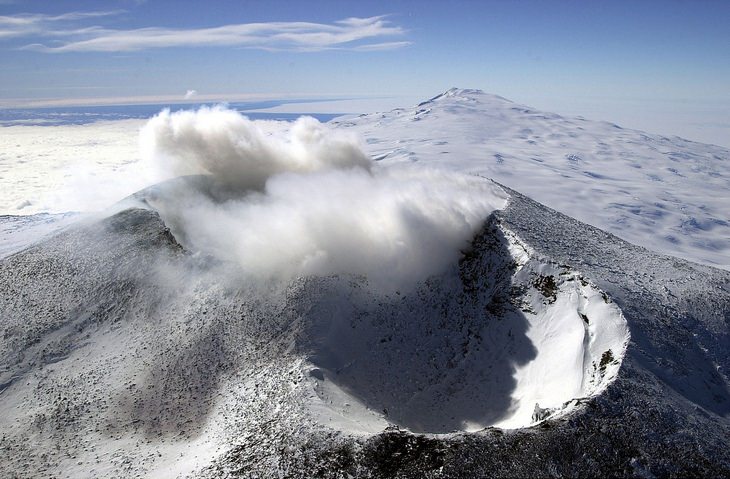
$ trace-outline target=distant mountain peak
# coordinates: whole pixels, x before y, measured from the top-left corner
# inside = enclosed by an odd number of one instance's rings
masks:
[[[474,101],[483,101],[489,99],[499,100],[511,103],[511,101],[503,97],[496,95],[487,93],[480,89],[469,89],[453,87],[426,101],[422,102],[419,106],[446,99],[460,99]]]
[[[445,96],[462,96],[483,95],[487,94],[483,90],[479,89],[466,89],[462,88],[452,87],[444,92],[442,95]]]

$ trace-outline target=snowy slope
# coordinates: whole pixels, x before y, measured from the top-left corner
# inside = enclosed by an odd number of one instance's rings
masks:
[[[181,149],[193,175],[142,190],[101,214],[81,216],[71,225],[61,216],[0,217],[1,232],[7,239],[0,261],[0,469],[8,477],[385,477],[728,476],[730,470],[730,272],[653,252],[557,212],[512,189],[479,178],[434,172],[424,165],[474,173],[513,162],[513,180],[559,178],[577,186],[584,176],[589,192],[603,180],[607,196],[621,195],[620,181],[645,189],[637,175],[598,180],[600,162],[568,171],[516,156],[491,163],[481,156],[491,137],[508,146],[517,120],[546,135],[543,156],[556,149],[547,136],[572,131],[573,120],[523,111],[505,100],[472,91],[452,90],[409,113],[405,110],[339,123],[342,130],[361,130],[381,161],[372,166],[349,139],[305,120],[294,143],[274,143],[276,136],[220,109],[174,117],[163,115],[147,133],[168,140],[159,151],[173,155]],[[256,171],[267,181],[250,185],[238,160],[261,160],[260,151],[289,155],[295,168]],[[585,126],[586,143],[600,131],[612,148],[630,148],[612,135],[641,135],[595,123]],[[308,172],[321,153],[349,152],[355,165],[338,153],[330,164]],[[216,163],[211,171],[200,152],[224,151],[230,164]],[[714,147],[699,145],[685,151],[691,164]],[[167,128],[184,119],[187,137],[169,136]],[[695,172],[722,183],[721,160],[711,160],[717,174]],[[648,139],[637,155],[669,140]],[[281,260],[299,267],[278,271]],[[286,259],[298,243],[308,246]],[[551,191],[525,180],[525,187]],[[478,126],[490,115],[500,120]],[[636,218],[624,229],[636,232]],[[452,144],[456,154],[439,153]],[[602,213],[579,204],[580,211]]]
[[[41,240],[46,237],[79,220],[81,216],[75,213],[59,214],[51,214],[42,213],[38,214],[22,216],[18,215],[0,215],[0,259],[26,248],[30,245]]]
[[[676,137],[670,138],[622,128],[614,124],[561,116],[536,110],[478,90],[452,89],[414,107],[336,120],[339,125],[358,132],[367,141],[366,150],[376,158],[388,162],[414,162],[483,175],[517,190],[544,204],[575,218],[613,233],[626,240],[653,250],[730,269],[730,149],[692,142]]]
[[[730,307],[730,276],[727,272],[657,255],[545,208],[513,191],[507,209],[494,215],[460,261],[407,294],[374,292],[360,276],[301,277],[286,284],[229,281],[228,265],[184,251],[153,210],[131,208],[101,220],[90,219],[0,262],[1,320],[0,465],[12,477],[167,477],[312,476],[394,477],[395,473],[420,477],[593,475],[680,474],[721,475],[729,472],[730,403],[727,311]],[[544,420],[538,426],[512,431],[480,427],[511,419],[513,428]],[[457,434],[414,435],[408,429],[443,433],[456,429]],[[632,334],[626,345],[624,319]]]
[[[3,291],[0,399],[3,450],[15,453],[0,457],[6,471],[33,476],[28,461],[55,475],[79,477],[192,473],[230,451],[240,437],[256,437],[258,442],[276,439],[256,431],[272,419],[282,428],[294,420],[305,434],[332,428],[348,435],[377,434],[391,426],[431,434],[481,430],[489,426],[524,427],[574,411],[580,403],[605,390],[618,373],[629,335],[620,310],[580,274],[539,257],[492,218],[462,260],[405,294],[377,292],[360,276],[301,277],[288,283],[227,282],[227,266],[197,258],[183,250],[155,212],[134,207],[100,220],[90,218],[0,263],[0,285]]]

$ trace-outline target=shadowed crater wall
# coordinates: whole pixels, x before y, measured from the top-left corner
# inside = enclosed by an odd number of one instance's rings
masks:
[[[322,420],[347,430],[367,432],[389,423],[417,432],[441,433],[478,430],[488,426],[523,427],[556,413],[572,400],[596,393],[617,370],[627,333],[619,311],[567,267],[541,263],[520,246],[516,238],[506,238],[495,217],[491,216],[457,266],[443,275],[431,277],[412,291],[377,297],[367,286],[367,279],[319,283],[312,289],[302,313],[307,327],[307,340],[303,345],[314,368],[310,372],[317,397],[327,407]]]

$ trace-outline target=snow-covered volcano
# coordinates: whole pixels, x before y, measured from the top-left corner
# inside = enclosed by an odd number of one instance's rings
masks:
[[[622,128],[617,125],[539,111],[481,91],[453,88],[415,107],[342,119],[338,123],[361,134],[367,141],[366,150],[375,158],[390,162],[414,162],[483,175],[524,193],[550,207],[655,251],[730,269],[730,151],[724,148]]]
[[[368,277],[348,275],[313,276],[263,281],[239,273],[236,264],[188,250],[177,241],[155,210],[130,206],[108,218],[86,220],[0,263],[0,282],[3,292],[3,331],[1,384],[3,447],[16,453],[2,458],[6,469],[33,475],[24,465],[30,462],[62,476],[195,474],[232,448],[242,436],[268,442],[296,423],[297,435],[333,430],[353,438],[371,437],[392,428],[421,433],[477,432],[491,426],[522,428],[581,409],[616,378],[630,336],[621,310],[583,274],[539,255],[491,215],[459,260],[406,290],[386,292],[370,286]],[[129,201],[145,206],[150,200],[144,192]],[[272,437],[259,429],[273,420]],[[156,190],[154,203],[159,205],[165,195]]]
[[[475,176],[463,176],[447,169],[473,173],[508,163],[480,156],[487,144],[507,144],[518,128],[545,128],[533,148],[577,122],[523,110],[505,100],[469,90],[452,90],[414,109],[341,121],[340,130],[360,131],[377,156],[374,164],[346,139],[306,119],[284,145],[238,116],[219,110],[157,118],[149,129],[151,149],[164,154],[188,176],[141,191],[110,209],[48,233],[48,217],[30,217],[1,230],[12,240],[0,265],[0,467],[9,477],[480,477],[726,475],[730,469],[730,273],[652,252],[552,210],[512,189]],[[617,143],[613,126],[592,124],[586,145],[603,130],[606,144]],[[514,178],[528,169],[529,160],[512,158]],[[563,178],[543,155],[545,179]],[[605,179],[578,172],[565,185],[585,176],[594,187]],[[249,181],[241,160],[256,167],[256,181]],[[661,139],[649,139],[636,151],[652,150]],[[607,178],[611,193],[624,194]],[[699,156],[715,147],[697,146]],[[35,231],[46,236],[28,243]]]

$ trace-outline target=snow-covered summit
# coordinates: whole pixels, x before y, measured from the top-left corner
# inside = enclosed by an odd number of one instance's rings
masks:
[[[427,165],[489,177],[575,218],[611,232],[629,241],[657,251],[724,268],[730,268],[730,210],[730,149],[693,142],[677,137],[667,137],[624,128],[614,124],[543,112],[479,90],[452,88],[413,107],[340,119],[337,124],[356,131],[367,141],[366,150],[377,160],[389,162],[422,162]]]
[[[508,112],[515,106],[514,102],[498,95],[487,93],[479,89],[466,89],[454,87],[416,105],[414,113],[421,118],[427,114],[447,113],[453,116],[466,116],[466,120],[472,115],[488,114],[497,116],[499,112]],[[405,109],[397,109],[393,112],[408,111]],[[455,119],[450,117],[449,122]],[[526,113],[530,109],[525,109]]]
[[[419,106],[431,103],[439,100],[452,99],[456,99],[460,101],[481,102],[492,100],[498,100],[510,103],[514,103],[509,100],[501,96],[487,93],[480,89],[468,89],[453,87],[444,92],[426,101],[419,104]]]

